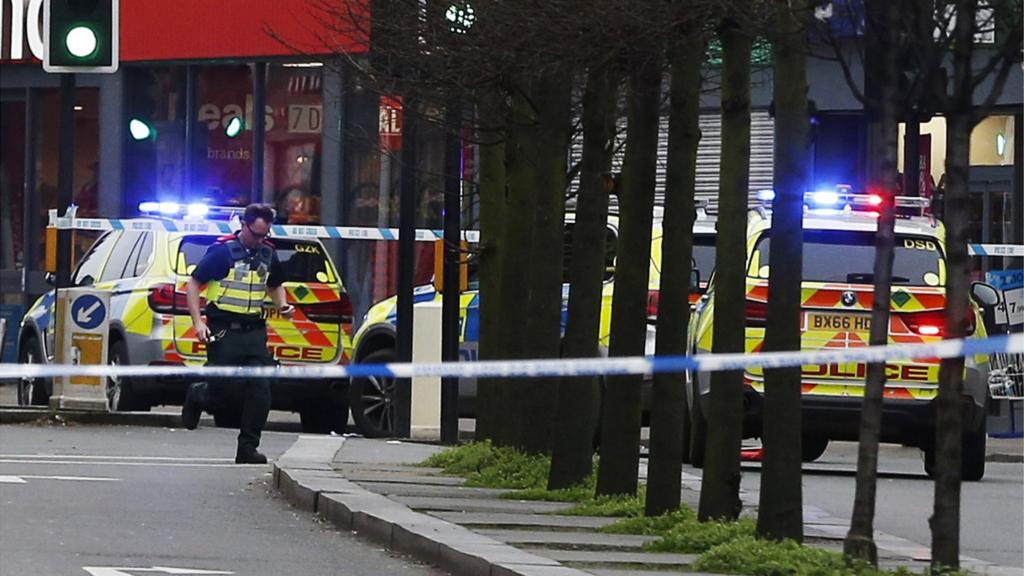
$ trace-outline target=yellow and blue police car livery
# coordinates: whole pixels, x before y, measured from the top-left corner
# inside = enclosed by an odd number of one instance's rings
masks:
[[[215,232],[191,232],[187,223],[161,218],[142,218],[117,221],[118,226],[99,237],[82,259],[72,278],[72,284],[111,291],[110,362],[120,364],[163,365],[200,365],[206,362],[205,344],[198,341],[186,306],[185,288],[191,273],[208,248],[222,235],[231,231],[226,222]],[[239,302],[235,277],[205,288],[200,302],[203,309],[210,298],[228,308],[237,303],[249,311],[267,307],[268,349],[281,364],[346,364],[351,352],[351,305],[343,284],[322,243],[315,239],[275,238],[273,245],[284,271],[284,288],[295,312],[291,321],[274,314],[266,293],[245,291],[244,302]],[[305,429],[312,431],[341,431],[347,418],[347,382],[275,382],[272,389],[273,409],[299,412]],[[146,410],[155,405],[182,403],[188,382],[180,379],[111,379],[107,383],[108,402],[112,410]],[[19,362],[50,362],[53,354],[53,291],[41,296],[26,313],[19,335]],[[51,382],[24,378],[19,383],[19,404],[45,404],[50,393]],[[237,414],[214,414],[219,423],[231,424]],[[132,223],[146,220],[160,224],[133,231]]]
[[[395,419],[394,382],[386,378],[353,378],[350,388],[350,402],[353,418],[362,433],[368,436],[385,436],[390,434]],[[392,297],[373,305],[353,338],[354,358],[356,362],[383,363],[395,361],[397,299]],[[645,353],[653,355],[655,339],[654,321],[656,317],[659,298],[662,254],[662,208],[656,207],[654,217],[649,275],[647,315],[649,322]],[[468,290],[460,294],[460,361],[477,361],[479,334],[479,293],[472,279]],[[618,223],[617,212],[613,209],[608,216],[607,269],[602,289],[599,334],[599,343],[604,351],[608,349],[611,330],[611,314],[614,291],[614,270]],[[694,259],[704,278],[709,276],[714,260],[715,224],[701,206],[694,228]],[[473,416],[475,412],[476,383],[474,379],[464,378],[459,380],[459,413],[463,416]],[[431,284],[414,288],[414,303],[440,301],[443,297]],[[563,331],[567,322],[569,285],[564,283],[562,293],[561,327]],[[568,238],[575,221],[575,213],[569,210],[565,219]],[[642,394],[645,407],[649,405],[650,387],[645,385]],[[699,296],[692,293],[691,303]]]
[[[842,189],[807,194],[803,224],[803,280],[801,286],[801,351],[868,347],[874,291],[873,268],[880,196],[854,194]],[[897,217],[887,343],[893,344],[934,342],[943,339],[946,298],[945,231],[942,223],[925,213],[926,201],[921,198],[896,198]],[[866,371],[865,363],[833,363],[802,366],[803,459],[813,461],[823,454],[830,440],[858,440]],[[935,400],[938,392],[939,360],[911,360],[886,363],[881,440],[923,448],[927,471],[931,474],[934,455]],[[747,231],[745,352],[760,353],[764,344],[767,315],[771,210],[755,209],[749,212]],[[980,355],[966,358],[964,385],[965,394],[964,479],[980,479],[984,472],[985,413],[988,390],[988,356]],[[702,465],[709,413],[710,373],[693,374],[688,392],[693,425],[690,455],[694,464]],[[745,397],[744,438],[759,437],[763,413],[764,371],[754,367],[744,372]],[[691,319],[691,350],[695,354],[712,352],[716,297],[713,284]],[[968,321],[968,338],[985,338],[986,332],[978,304],[972,301]]]

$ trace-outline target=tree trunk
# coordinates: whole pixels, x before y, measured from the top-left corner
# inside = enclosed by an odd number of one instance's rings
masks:
[[[519,77],[513,87],[510,115],[507,123],[506,162],[508,188],[507,192],[506,215],[518,215],[514,225],[509,220],[503,230],[501,266],[501,327],[503,356],[510,359],[528,358],[527,342],[530,335],[522,312],[529,309],[533,271],[530,248],[532,242],[534,219],[523,215],[532,215],[536,207],[537,195],[537,173],[540,168],[534,161],[537,117],[530,101],[529,80]],[[500,445],[515,446],[522,437],[521,427],[533,424],[528,418],[521,418],[531,401],[522,393],[522,380],[503,380],[502,385],[506,387],[503,394],[505,415],[501,429],[496,431],[495,442]]]
[[[570,74],[549,73],[530,81],[529,99],[535,109],[536,119],[532,127],[532,142],[526,156],[533,167],[535,204],[533,208],[533,231],[529,253],[530,266],[528,314],[521,320],[526,327],[525,350],[528,358],[558,358],[560,354],[565,196],[570,115],[571,83],[565,80]],[[559,379],[548,377],[515,381],[514,391],[523,410],[516,416],[522,423],[515,446],[526,453],[548,453],[551,448],[551,432]]]
[[[870,175],[871,188],[883,197],[877,231],[870,340],[871,346],[882,346],[888,343],[894,235],[897,151],[897,54],[893,40],[899,5],[882,0],[872,0],[867,5],[868,25],[875,28],[874,34],[869,36],[877,49],[880,69],[866,77],[865,82],[875,82],[878,90],[879,125],[876,133],[881,136],[880,156],[868,162],[878,169]],[[873,539],[873,528],[877,483],[878,448],[882,416],[882,401],[885,383],[885,362],[868,364],[861,417],[855,497],[850,529],[844,543],[844,554],[849,558],[860,559],[877,566],[877,548]]]
[[[504,127],[505,109],[502,90],[496,86],[484,90],[478,105],[479,123],[477,134],[479,150],[480,246],[479,260],[480,298],[478,312],[480,324],[479,357],[483,360],[499,359],[501,355],[502,329],[501,302],[501,248],[506,202],[505,139]],[[475,440],[496,440],[496,433],[506,415],[504,393],[506,389],[499,378],[483,378],[478,380]]]
[[[669,126],[667,171],[662,244],[662,269],[657,327],[656,355],[681,355],[686,353],[687,332],[690,314],[689,299],[695,212],[696,157],[700,134],[698,121],[704,39],[698,24],[694,23],[681,29],[670,52],[672,78]],[[681,472],[684,447],[688,447],[689,415],[686,399],[686,374],[659,373],[655,375],[651,405],[650,452],[648,462],[648,488],[645,513],[649,516],[661,515],[679,507],[681,494]]]
[[[966,332],[968,305],[969,268],[966,250],[966,220],[969,178],[969,153],[973,94],[971,69],[976,3],[966,0],[958,0],[956,4],[956,27],[954,31],[953,77],[951,107],[947,112],[947,139],[945,209],[947,273],[945,326],[947,338],[963,338]],[[932,568],[959,569],[963,417],[961,410],[963,383],[964,357],[941,360],[936,416],[934,509],[930,522],[932,533]]]
[[[787,80],[774,83],[775,118],[776,122],[774,186],[769,263],[769,285],[765,351],[798,351],[801,347],[800,317],[801,309],[803,193],[808,185],[808,111],[805,61],[806,57],[806,31],[802,23],[807,16],[806,2],[802,0],[775,0],[777,25],[774,55],[774,77]],[[801,543],[803,535],[801,475],[802,471],[801,384],[801,367],[765,370],[764,409],[762,436],[764,447],[757,529],[759,537],[774,540],[791,539]]]
[[[562,353],[566,358],[595,357],[599,355],[600,310],[604,275],[609,183],[616,115],[618,75],[612,62],[594,66],[589,70],[582,108],[583,145],[579,195],[576,204],[576,217],[572,235],[572,256],[569,270],[571,287],[568,303],[568,315]],[[592,473],[593,441],[600,405],[599,380],[595,377],[562,378],[559,388],[551,464],[548,486],[551,490],[566,488],[583,482]]]
[[[612,309],[611,356],[637,356],[644,354],[646,331],[646,310],[658,135],[660,94],[663,56],[661,46],[651,41],[646,47],[635,47],[631,60],[627,142],[623,166],[617,258]],[[597,486],[597,495],[631,495],[636,493],[638,478],[642,374],[608,377],[602,409],[601,453]]]
[[[745,270],[744,259],[736,256],[746,253],[746,231],[749,179],[750,133],[750,75],[752,39],[735,21],[725,20],[719,30],[723,54],[721,100],[722,116],[722,135],[718,228],[716,243],[716,286],[712,349],[714,353],[742,353],[744,349],[745,325]],[[737,518],[742,507],[739,497],[740,474],[739,455],[742,437],[743,397],[743,370],[714,372],[711,377],[710,410],[705,467],[699,505],[699,517],[702,521]]]

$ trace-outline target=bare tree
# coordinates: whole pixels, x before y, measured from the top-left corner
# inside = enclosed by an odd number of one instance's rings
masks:
[[[568,304],[568,315],[562,354],[570,358],[598,356],[601,298],[606,265],[605,256],[608,204],[611,181],[610,177],[618,95],[619,74],[615,54],[606,61],[592,63],[589,68],[582,106],[583,146],[575,222],[572,228],[572,248],[569,273],[571,285]],[[583,482],[592,472],[593,444],[600,404],[600,389],[597,377],[563,378],[559,387],[551,468],[548,485],[549,489],[566,488]]]
[[[663,56],[664,45],[659,36],[637,38],[626,54],[629,71],[628,122],[626,146],[621,183],[619,232],[612,314],[612,328],[609,353],[613,356],[634,356],[644,354],[647,293],[652,225]],[[597,495],[624,495],[637,493],[641,408],[640,386],[642,375],[608,377],[602,409],[601,434],[601,455],[598,474]]]
[[[802,228],[803,194],[808,182],[809,135],[806,69],[806,33],[807,3],[802,0],[776,0],[774,16],[774,77],[783,81],[774,81],[775,139],[774,199],[772,212],[768,304],[765,351],[791,351],[800,349],[801,336],[800,328],[802,262]],[[801,372],[799,367],[765,370],[763,432],[764,453],[757,527],[759,536],[767,539],[803,541],[801,471]]]
[[[678,35],[672,39],[669,52],[671,69],[671,102],[669,120],[667,171],[662,244],[662,266],[657,323],[656,355],[685,355],[690,312],[689,299],[695,213],[695,185],[697,150],[700,138],[699,115],[702,64],[705,44],[703,22],[693,14],[691,20],[680,26]],[[689,411],[686,403],[685,374],[660,373],[655,375],[652,393],[648,490],[644,513],[650,517],[663,514],[680,507],[681,469],[684,447],[688,448]]]
[[[716,307],[713,319],[714,338],[712,348],[714,353],[740,353],[744,351],[745,324],[744,307],[738,304],[745,300],[745,273],[743,259],[736,258],[736,254],[745,254],[749,172],[750,130],[750,81],[752,36],[736,18],[725,18],[719,27],[723,56],[721,89],[722,139],[718,229],[716,244]],[[705,467],[699,505],[699,518],[703,521],[715,519],[736,519],[742,507],[739,497],[740,473],[739,458],[742,436],[743,371],[718,371],[711,375],[710,420],[714,425],[708,427]]]

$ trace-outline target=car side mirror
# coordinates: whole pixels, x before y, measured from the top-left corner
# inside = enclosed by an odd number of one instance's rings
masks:
[[[691,269],[690,284],[690,292],[695,293],[700,291],[700,271],[695,268]]]
[[[1000,292],[989,284],[981,282],[974,282],[971,286],[970,294],[972,299],[977,303],[981,310],[982,319],[985,325],[986,332],[991,335],[1005,332],[1004,328],[1008,323],[1005,307]]]
[[[974,282],[971,286],[971,296],[979,306],[987,308],[993,308],[999,305],[1001,301],[1000,295],[997,289],[987,283],[979,282]]]
[[[55,274],[51,272],[47,272],[44,276],[44,282],[48,285],[54,287],[56,286],[56,278]]]

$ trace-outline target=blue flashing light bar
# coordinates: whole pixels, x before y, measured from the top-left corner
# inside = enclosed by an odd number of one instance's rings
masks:
[[[823,207],[833,207],[839,203],[839,195],[836,191],[822,190],[811,193],[811,201],[813,205]]]

